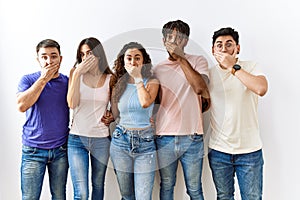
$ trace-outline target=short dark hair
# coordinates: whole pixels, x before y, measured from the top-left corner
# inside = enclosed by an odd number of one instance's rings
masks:
[[[44,39],[46,40],[42,40],[41,43],[40,41],[36,47],[36,52],[38,53],[41,47],[42,48],[54,47],[58,49],[59,54],[61,54],[60,47],[59,43],[54,40],[50,39]]]
[[[215,42],[218,37],[223,36],[229,35],[232,36],[232,37],[236,43],[237,44],[239,44],[239,36],[238,32],[234,30],[234,29],[230,27],[225,27],[227,28],[222,28],[214,32],[212,39],[213,39],[212,44],[214,45]]]
[[[171,33],[174,29],[175,29],[181,33],[186,37],[188,38],[190,34],[190,28],[188,24],[180,20],[175,20],[177,21],[170,21],[166,23],[163,27],[162,32],[164,38],[166,38],[167,34]]]

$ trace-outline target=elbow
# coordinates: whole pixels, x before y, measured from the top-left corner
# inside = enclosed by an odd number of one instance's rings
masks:
[[[141,104],[142,108],[146,108],[150,106],[150,105],[146,103],[142,103],[144,104]]]
[[[261,97],[265,95],[267,93],[268,89],[268,84],[266,84],[262,85],[262,86],[258,88],[257,93],[257,95],[261,96]]]
[[[265,88],[259,90],[258,89],[257,94],[262,97],[267,93],[267,89]]]
[[[17,106],[18,111],[23,113],[24,112],[28,109],[25,107],[25,105],[19,103]]]
[[[68,106],[70,109],[74,109],[76,107],[73,103],[69,103],[68,101]]]

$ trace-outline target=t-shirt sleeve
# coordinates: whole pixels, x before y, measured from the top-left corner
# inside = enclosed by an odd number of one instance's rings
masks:
[[[256,75],[261,75],[265,76],[265,75],[262,70],[262,66],[258,63],[255,63],[255,64],[251,72],[251,74],[255,75],[258,76]]]
[[[194,69],[201,74],[207,76],[208,80],[209,78],[209,72],[207,59],[203,56],[197,56],[195,63],[195,67]]]
[[[31,87],[32,83],[31,82],[27,76],[23,76],[19,82],[17,90],[17,93],[26,91],[27,89]]]

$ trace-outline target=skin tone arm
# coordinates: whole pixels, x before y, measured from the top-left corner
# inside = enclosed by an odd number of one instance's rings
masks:
[[[41,71],[41,75],[37,81],[29,88],[25,91],[17,94],[17,103],[18,109],[20,112],[24,112],[32,106],[38,99],[45,86],[52,78],[56,78],[58,75],[57,71],[58,71],[60,65],[61,64],[58,63],[54,64],[50,64],[44,67],[42,67]]]
[[[256,94],[260,96],[264,96],[266,93],[268,89],[268,84],[266,79],[265,76],[260,75],[256,76],[251,74],[247,72],[241,68],[240,70],[236,71],[235,76],[250,90]],[[236,58],[237,53],[239,48],[235,48],[233,54],[226,53],[222,52],[217,52],[213,53],[213,54],[215,58],[222,68],[226,69],[231,72],[233,65],[236,64],[237,59]]]
[[[157,95],[159,87],[159,83],[157,79],[153,79],[149,80],[145,87],[144,84],[141,80],[139,83],[135,83],[137,88],[139,101],[142,107],[145,108],[149,107],[154,101]],[[126,65],[125,67],[131,78],[136,79],[141,79],[142,77],[141,73],[142,65],[138,66]]]
[[[208,99],[210,98],[209,92],[205,80],[201,74],[194,70],[190,64],[185,57],[183,49],[178,47],[175,43],[165,42],[165,45],[170,56],[170,60],[177,61],[179,62],[182,69],[189,83],[197,95],[201,95],[203,98]],[[180,43],[187,43],[187,39],[183,39]],[[186,45],[181,45],[184,46]]]
[[[69,81],[69,87],[67,97],[68,106],[72,109],[76,108],[79,104],[80,98],[80,90],[79,92],[80,86],[80,76],[90,70],[94,65],[93,63],[94,63],[96,58],[95,57],[91,55],[92,56],[89,56],[79,64],[78,63],[77,67],[73,67],[70,72]]]

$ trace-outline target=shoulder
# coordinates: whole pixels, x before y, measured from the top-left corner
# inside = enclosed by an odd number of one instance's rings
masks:
[[[155,65],[153,68],[154,71],[159,69],[163,66],[168,65],[171,63],[169,60],[166,60],[162,61]]]
[[[40,76],[41,72],[34,72],[34,73],[23,75],[21,78],[21,82],[27,82],[25,81],[30,82],[35,82]]]
[[[157,78],[151,77],[153,78],[148,78],[150,79],[146,80],[147,84],[159,84],[159,80]]]

